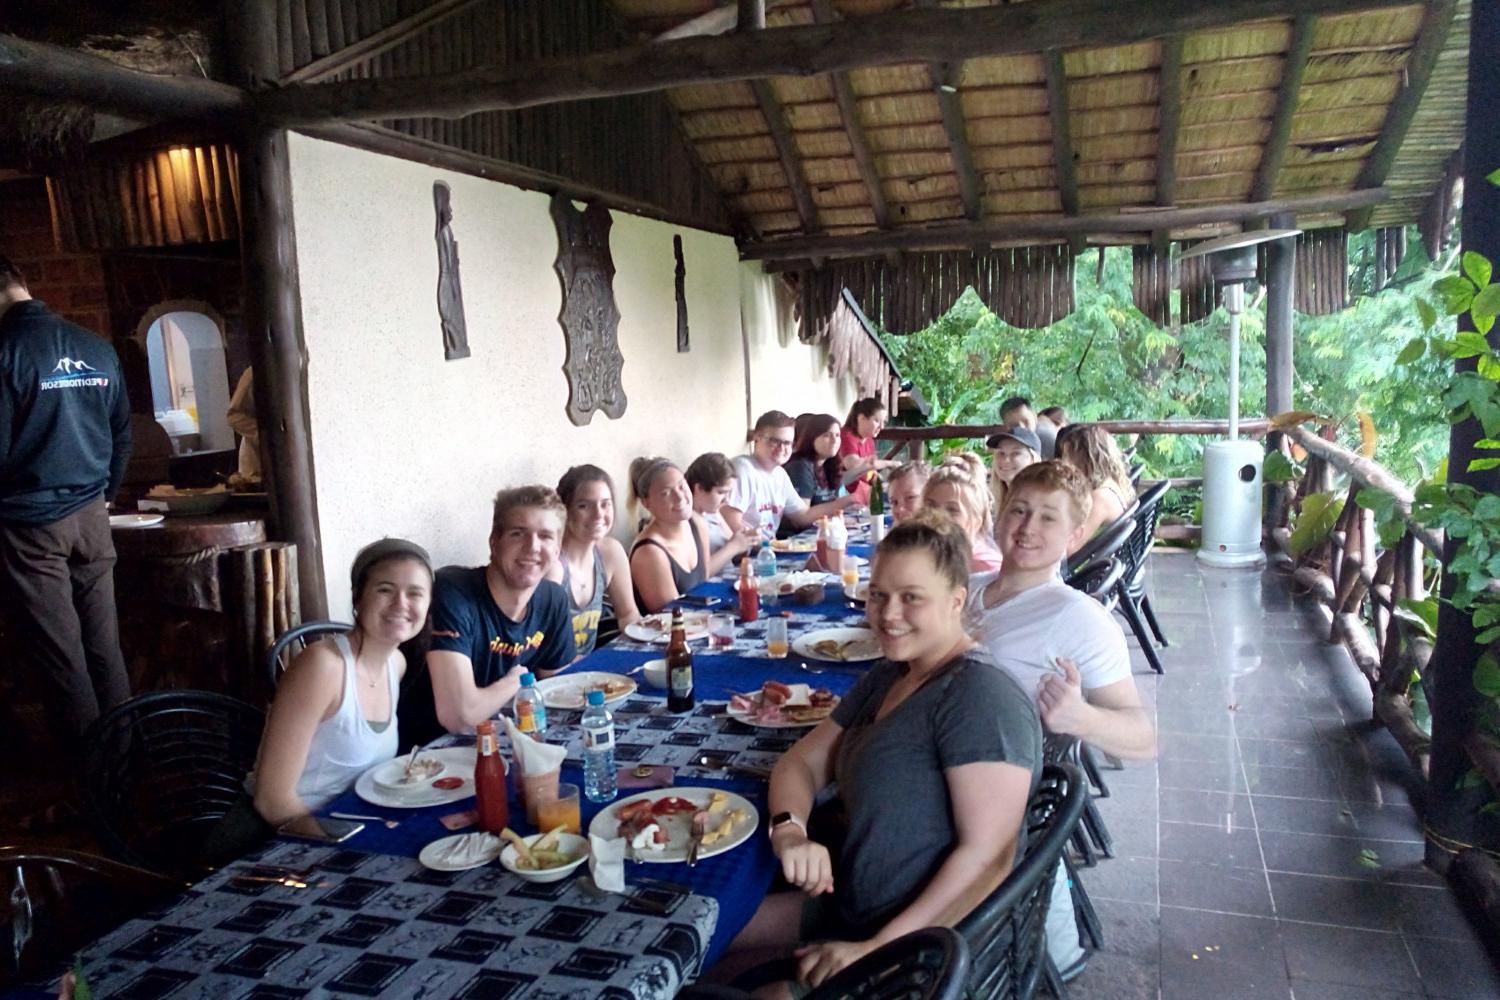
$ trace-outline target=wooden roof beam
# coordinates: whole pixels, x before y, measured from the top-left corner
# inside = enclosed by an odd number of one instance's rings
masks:
[[[1380,135],[1364,164],[1354,186],[1358,188],[1378,186],[1384,183],[1421,103],[1433,70],[1446,42],[1454,17],[1457,5],[1456,0],[1433,0],[1426,10],[1418,38],[1405,67],[1405,85],[1390,106]],[[1351,231],[1360,231],[1368,227],[1371,211],[1367,207],[1346,214],[1346,227]]]
[[[834,94],[860,175],[869,193],[872,209],[877,227],[883,229],[890,227],[890,213],[881,178],[858,112],[858,105],[847,74],[841,71],[830,74]],[[831,23],[835,18],[831,0],[812,0],[812,8],[815,19],[820,23]]]
[[[1071,122],[1065,65],[1061,49],[1048,49],[1043,55],[1045,68],[1049,115],[1053,140],[1054,157],[1063,212],[1068,216],[1078,216],[1079,204],[1077,166],[1071,135]],[[1083,249],[1083,237],[1077,236],[1070,241],[1075,255]]]
[[[999,241],[1084,236],[1105,233],[1142,233],[1224,223],[1241,223],[1278,214],[1347,211],[1377,204],[1388,196],[1384,187],[1342,193],[1234,204],[1133,210],[1110,214],[1069,216],[1055,215],[1017,215],[972,222],[858,234],[854,236],[807,236],[747,242],[741,245],[741,258],[771,260],[801,257],[870,255],[902,250],[930,250],[993,245]]]
[[[1163,38],[1159,78],[1159,101],[1156,168],[1156,205],[1166,208],[1175,204],[1177,183],[1176,157],[1180,130],[1182,103],[1181,85],[1183,50],[1183,35],[1177,34]],[[1158,254],[1167,254],[1171,238],[1167,229],[1162,229],[1152,232],[1152,244]]]
[[[217,118],[244,113],[251,108],[250,94],[238,87],[202,78],[144,73],[75,50],[0,34],[0,93],[80,102],[99,112],[111,112],[138,120],[152,122],[172,118]]]
[[[1206,30],[1267,18],[1381,9],[1405,5],[1410,0],[1223,0],[1207,5],[1198,0],[1052,0],[1044,4],[1011,4],[971,8],[906,9],[829,24],[795,25],[755,32],[679,39],[569,57],[486,67],[422,78],[358,79],[290,85],[258,96],[259,111],[282,124],[412,117],[459,117],[477,112],[658,91],[680,86],[787,75],[808,76],[861,67],[916,62],[956,63],[974,57],[1035,52],[1051,48],[1124,45],[1170,34]],[[37,83],[21,79],[16,89],[35,93]],[[0,84],[9,84],[14,75],[1,71]]]
[[[1283,63],[1283,72],[1269,135],[1265,144],[1252,188],[1251,198],[1255,200],[1269,199],[1274,193],[1277,180],[1288,149],[1302,81],[1311,50],[1317,18],[1304,15],[1295,18],[1289,49]]]
[[[283,83],[323,80],[400,45],[475,4],[479,0],[437,0],[432,4],[357,41],[295,70],[283,77]]]
[[[965,215],[969,220],[979,220],[983,210],[979,178],[968,139],[966,121],[957,92],[958,75],[956,62],[948,60],[928,60],[927,67],[932,80],[949,149]],[[919,9],[937,8],[938,0],[914,0],[914,6]]]

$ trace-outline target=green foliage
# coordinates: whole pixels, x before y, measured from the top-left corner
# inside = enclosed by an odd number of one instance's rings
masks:
[[[1105,249],[1103,280],[1097,280],[1098,249],[1078,258],[1074,313],[1044,330],[1020,330],[1003,323],[969,290],[930,328],[909,336],[883,338],[899,368],[930,400],[941,401],[942,422],[989,423],[998,419],[998,404],[1009,395],[1027,395],[1038,407],[1063,404],[1074,420],[1213,418],[1227,414],[1228,316],[1222,309],[1200,322],[1167,330],[1158,327],[1132,305],[1130,249]],[[1430,325],[1415,315],[1435,278],[1415,239],[1407,261],[1386,289],[1374,294],[1373,234],[1351,236],[1351,283],[1356,295],[1351,307],[1330,317],[1297,316],[1294,324],[1295,406],[1350,421],[1359,410],[1375,415],[1381,434],[1376,459],[1402,478],[1416,479],[1447,450],[1441,393],[1448,360],[1427,351],[1427,338],[1452,334],[1434,310]],[[1149,477],[1192,476],[1200,472],[1203,438],[1163,435],[1142,439],[1137,454]],[[1241,412],[1264,412],[1264,306],[1257,306],[1241,316]],[[1396,358],[1415,341],[1422,343],[1421,356],[1405,358],[1399,379]]]
[[[1343,509],[1344,499],[1335,493],[1315,493],[1303,498],[1300,510],[1293,521],[1289,541],[1289,548],[1293,556],[1299,557],[1310,551],[1329,537]]]
[[[1378,537],[1382,546],[1388,549],[1397,543],[1406,530],[1406,524],[1397,505],[1395,497],[1384,491],[1365,487],[1356,494],[1356,504],[1360,507],[1374,512]]]
[[[1290,460],[1281,451],[1270,451],[1266,456],[1263,464],[1262,477],[1264,483],[1273,485],[1294,482],[1300,479],[1304,472],[1303,468]]]
[[[1405,598],[1399,601],[1394,613],[1399,618],[1415,627],[1429,639],[1436,639],[1439,604],[1435,597],[1428,597],[1420,600],[1409,598]]]

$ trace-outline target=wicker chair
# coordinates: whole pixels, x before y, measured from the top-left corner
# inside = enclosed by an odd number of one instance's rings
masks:
[[[271,692],[276,690],[281,676],[295,654],[316,639],[329,635],[343,634],[351,631],[353,625],[329,620],[320,620],[303,623],[288,630],[278,637],[268,653],[267,662],[267,674]]]
[[[204,874],[197,860],[206,836],[240,796],[245,777],[254,764],[264,723],[262,710],[220,693],[185,690],[143,694],[114,708],[98,720],[85,737],[80,790],[84,811],[108,856],[153,871],[191,879]]]
[[[75,950],[134,916],[171,899],[187,888],[187,883],[81,852],[5,847],[0,849],[0,897],[9,902],[0,912],[5,947],[0,948],[0,989],[50,978],[63,972]]]
[[[1161,499],[1171,484],[1162,479],[1140,497],[1135,517],[1135,530],[1120,551],[1120,556],[1126,563],[1127,571],[1117,587],[1120,611],[1124,614],[1150,665],[1157,674],[1163,673],[1163,667],[1151,641],[1151,634],[1164,647],[1169,644],[1154,613],[1145,589],[1145,574],[1159,514]]]
[[[1106,561],[1117,554],[1129,541],[1136,525],[1135,516],[1138,505],[1132,504],[1120,517],[1101,529],[1080,548],[1066,558],[1061,573],[1066,583],[1095,565]]]

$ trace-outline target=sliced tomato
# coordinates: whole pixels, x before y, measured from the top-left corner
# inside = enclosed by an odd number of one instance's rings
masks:
[[[651,811],[654,816],[661,816],[695,811],[700,807],[695,803],[677,796],[668,796],[657,800],[653,805]]]
[[[448,790],[456,789],[462,786],[464,778],[454,776],[448,776],[436,779],[432,782],[432,786],[437,789]]]

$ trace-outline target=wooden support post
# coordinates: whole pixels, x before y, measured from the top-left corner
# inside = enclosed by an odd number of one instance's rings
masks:
[[[300,292],[291,200],[286,130],[251,124],[242,135],[239,164],[242,201],[242,241],[245,278],[245,327],[249,338],[261,440],[269,460],[263,471],[271,499],[272,525],[276,537],[296,543],[302,618],[327,618],[307,393],[307,356],[302,334]],[[251,90],[273,83],[277,73],[275,8],[258,0],[237,0],[235,26],[238,81]]]
[[[1427,859],[1442,871],[1451,857],[1454,844],[1467,844],[1495,850],[1500,844],[1480,842],[1485,826],[1477,811],[1494,792],[1487,788],[1459,788],[1459,780],[1472,766],[1464,745],[1475,727],[1482,700],[1473,683],[1474,669],[1483,649],[1474,642],[1475,630],[1471,618],[1445,602],[1440,605],[1437,643],[1430,669],[1436,670],[1432,707],[1433,753],[1426,822],[1430,830]],[[1476,3],[1471,8],[1464,190],[1461,225],[1463,248],[1500,262],[1500,189],[1486,180],[1486,175],[1500,167],[1500,132],[1487,119],[1500,86],[1500,60],[1493,57],[1500,48],[1500,3]],[[1448,482],[1470,485],[1484,495],[1500,489],[1500,470],[1469,471],[1470,461],[1479,456],[1474,444],[1486,435],[1472,417],[1451,428]],[[1466,312],[1459,320],[1459,331],[1473,331],[1472,318]],[[1453,593],[1453,581],[1445,573],[1441,593],[1445,598]],[[1473,358],[1456,362],[1458,372],[1474,370]],[[1453,558],[1459,542],[1449,539],[1444,556]],[[1490,330],[1490,345],[1500,344],[1500,330]]]
[[[943,125],[949,144],[954,171],[957,178],[960,195],[966,218],[977,221],[982,215],[982,203],[979,179],[968,140],[965,117],[957,93],[957,74],[955,66],[947,63],[930,63],[928,67],[934,85]]]
[[[1177,175],[1176,160],[1182,108],[1181,81],[1183,35],[1176,34],[1163,38],[1159,77],[1159,116],[1156,170],[1157,206],[1169,207],[1175,204]],[[1152,232],[1152,245],[1158,254],[1165,255],[1169,250],[1170,239],[1168,229]]]
[[[1288,52],[1284,59],[1281,80],[1271,127],[1252,188],[1252,197],[1258,200],[1270,199],[1274,194],[1277,179],[1288,148],[1302,80],[1311,50],[1317,18],[1307,15],[1300,15],[1294,19],[1292,36]],[[1288,228],[1291,224],[1272,221],[1273,228]]]
[[[1293,410],[1293,306],[1295,299],[1295,239],[1271,241],[1267,246],[1266,338],[1265,345],[1267,414],[1274,415]],[[1270,219],[1270,228],[1290,228],[1296,218],[1288,214],[1278,214]],[[1271,444],[1280,442],[1277,434]]]
[[[821,232],[817,208],[804,172],[801,158],[797,152],[783,111],[768,80],[754,80],[751,84],[779,157],[782,168],[792,194],[803,232]]]

